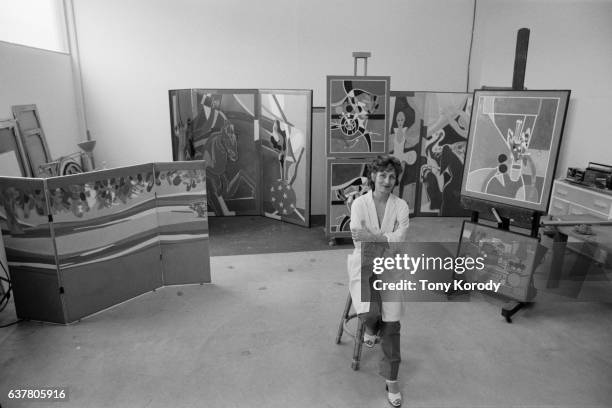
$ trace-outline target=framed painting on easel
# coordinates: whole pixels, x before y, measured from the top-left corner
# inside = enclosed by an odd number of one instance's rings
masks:
[[[547,209],[570,95],[570,90],[551,90],[507,91],[475,90],[462,185],[460,194],[467,197],[529,209],[545,213]]]

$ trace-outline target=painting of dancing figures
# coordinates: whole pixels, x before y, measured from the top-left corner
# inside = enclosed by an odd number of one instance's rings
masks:
[[[170,102],[173,160],[205,160],[209,215],[227,216],[236,215],[254,215],[260,213],[259,169],[258,150],[255,139],[256,103],[257,90],[221,90],[185,89],[169,91]]]
[[[569,90],[549,91],[477,91],[474,95],[474,106],[461,193],[470,197],[546,212],[550,195],[564,124],[570,92]]]
[[[327,76],[327,137],[326,150],[328,158],[337,157],[358,157],[373,156],[386,153],[386,130],[388,126],[389,94],[390,77],[353,77]]]
[[[304,226],[310,226],[310,189],[312,90],[260,90],[259,94],[261,111],[259,123],[259,133],[261,144],[263,210],[265,216]]]

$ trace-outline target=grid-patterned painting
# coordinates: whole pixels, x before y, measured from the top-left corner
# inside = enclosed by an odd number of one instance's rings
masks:
[[[245,89],[238,90],[226,89],[189,89],[169,91],[171,118],[173,160],[205,160],[206,166],[208,201],[208,208],[210,215],[249,215],[260,214],[260,170],[259,163],[257,113],[257,91]]]
[[[329,159],[327,165],[327,202],[326,235],[330,238],[350,237],[350,211],[352,203],[356,198],[370,190],[368,179],[367,160],[353,159]]]
[[[390,77],[367,77],[327,76],[327,157],[358,157],[373,156],[386,153],[386,131],[388,127],[389,93]]]
[[[493,91],[477,90],[474,94],[474,104],[461,194],[471,197],[544,212],[547,208],[570,94],[570,90],[522,91]]]
[[[418,193],[419,202],[417,211],[418,215],[436,216],[466,216],[470,213],[463,208],[460,202],[461,187],[470,119],[472,100],[472,95],[467,93],[452,93],[425,92],[416,94],[423,99],[423,128],[421,132],[421,139],[419,165],[420,189]]]
[[[311,134],[312,90],[259,90],[260,103],[259,130],[261,147],[262,185],[263,212],[265,216],[305,226],[310,226],[310,187],[311,165]]]

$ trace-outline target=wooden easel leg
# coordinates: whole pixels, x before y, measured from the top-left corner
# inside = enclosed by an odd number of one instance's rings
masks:
[[[349,293],[345,306],[340,322],[337,335],[336,338],[336,344],[340,344],[342,336],[344,329],[344,324],[349,314],[350,309],[352,304],[352,299],[349,291]]]

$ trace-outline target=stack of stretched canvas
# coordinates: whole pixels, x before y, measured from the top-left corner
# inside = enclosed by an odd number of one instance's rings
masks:
[[[17,314],[19,318],[64,323],[68,323],[164,285],[210,282],[205,170],[203,161],[156,163],[44,179],[0,177],[0,219],[10,271]]]
[[[173,160],[204,160],[206,164],[209,214],[220,216],[245,215],[261,215],[305,226],[310,226],[311,117],[312,105],[312,90],[206,89],[169,90]]]

